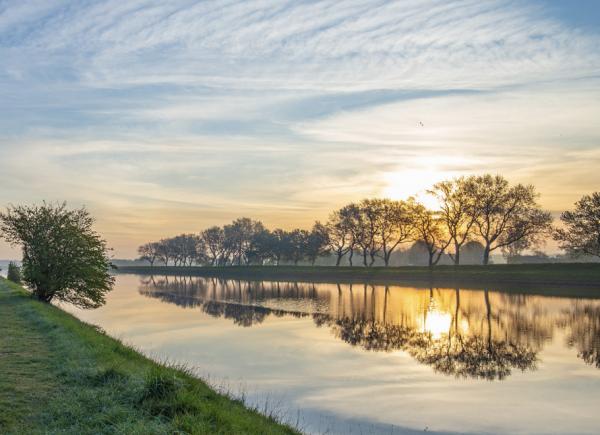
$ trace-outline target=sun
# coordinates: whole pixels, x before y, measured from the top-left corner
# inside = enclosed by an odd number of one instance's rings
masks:
[[[474,163],[465,157],[447,155],[449,156],[425,157],[419,157],[408,163],[405,168],[400,168],[394,171],[383,173],[383,183],[384,187],[382,193],[386,197],[397,200],[403,200],[413,197],[430,209],[435,210],[439,210],[439,204],[437,200],[434,196],[427,193],[427,190],[431,188],[437,182],[450,179],[462,174],[452,168],[464,167],[468,167]]]
[[[441,338],[444,334],[448,334],[450,329],[452,319],[450,314],[435,310],[427,313],[423,326],[423,332],[430,334],[433,339],[437,339]]]
[[[385,186],[383,191],[383,195],[388,198],[396,200],[405,200],[412,196],[428,208],[433,209],[439,208],[439,205],[435,197],[427,193],[427,190],[434,184],[442,179],[438,174],[432,171],[424,170],[403,170],[401,171],[384,173]]]

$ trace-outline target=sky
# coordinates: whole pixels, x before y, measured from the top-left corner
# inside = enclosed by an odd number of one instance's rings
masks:
[[[96,229],[106,238],[116,258],[132,258],[139,243],[226,223],[240,215],[262,220],[268,227],[309,227],[315,219],[324,220],[333,209],[365,197],[389,197],[401,199],[415,194],[427,203],[425,190],[439,180],[465,174],[500,173],[514,183],[535,183],[543,206],[555,213],[570,208],[577,199],[600,188],[600,2],[592,0],[451,1],[200,1],[120,0],[94,1],[0,0],[0,206],[65,200],[72,207],[86,206],[97,219]],[[17,251],[0,242],[0,258],[17,257]]]

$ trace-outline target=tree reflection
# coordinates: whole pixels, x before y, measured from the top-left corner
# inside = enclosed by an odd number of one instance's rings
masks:
[[[600,306],[590,303],[575,302],[570,310],[566,310],[560,325],[568,329],[567,338],[567,343],[569,347],[576,347],[579,357],[588,364],[600,369]]]
[[[539,352],[548,339],[552,338],[557,319],[548,316],[544,303],[532,296],[480,291],[465,291],[458,289],[393,289],[387,287],[364,285],[323,285],[276,282],[253,282],[212,278],[150,277],[141,282],[139,293],[187,308],[199,308],[210,316],[232,320],[236,325],[247,327],[262,324],[269,316],[312,317],[315,326],[329,328],[335,337],[353,346],[369,351],[388,352],[403,351],[420,363],[430,366],[438,373],[463,378],[503,380],[515,370],[535,370]],[[600,305],[574,305],[562,320],[563,326],[570,329],[569,344],[577,347],[580,356],[588,363],[600,367]]]
[[[486,327],[481,332],[460,326],[460,289],[455,289],[456,301],[454,314],[441,315],[432,302],[424,314],[421,332],[413,325],[391,324],[361,317],[346,317],[334,319],[318,315],[316,322],[319,326],[328,324],[336,337],[352,345],[371,351],[406,351],[419,362],[430,366],[437,372],[458,377],[486,379],[490,380],[503,379],[511,374],[512,369],[532,370],[536,368],[537,350],[509,336],[496,337],[493,330],[496,318],[492,310],[488,291],[484,292],[486,310],[485,315]],[[383,305],[385,314],[389,289],[385,288]],[[439,330],[445,325],[449,326],[446,331]],[[427,320],[432,317],[437,320],[431,322]],[[433,301],[433,289],[429,290]]]

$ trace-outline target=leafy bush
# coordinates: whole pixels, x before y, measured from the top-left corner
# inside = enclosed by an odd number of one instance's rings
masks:
[[[9,206],[6,212],[0,214],[0,235],[12,245],[19,245],[23,250],[22,271],[22,279],[39,300],[49,302],[54,299],[70,303],[83,308],[95,308],[104,304],[106,293],[112,289],[114,279],[109,272],[111,265],[107,254],[106,243],[92,228],[94,220],[85,209],[68,210],[65,204],[49,204],[45,203],[40,206]]]
[[[20,284],[21,282],[21,274],[19,266],[17,266],[14,262],[10,262],[8,266],[7,276],[8,280],[9,280],[15,283]]]

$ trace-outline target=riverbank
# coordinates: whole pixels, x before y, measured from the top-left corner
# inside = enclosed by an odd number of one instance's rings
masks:
[[[129,347],[56,307],[33,300],[22,288],[0,277],[0,434],[71,433],[75,434],[98,433],[154,434],[173,433],[213,434],[297,434],[294,430],[243,406],[241,402],[217,393],[184,369],[171,368],[154,362]]]
[[[542,289],[550,294],[557,290],[560,294],[567,286],[574,291],[579,289],[578,293],[600,295],[600,263],[562,263],[560,264],[527,264],[476,266],[437,266],[433,268],[425,267],[375,267],[371,268],[357,267],[287,266],[177,267],[154,266],[130,266],[117,268],[117,272],[147,275],[169,275],[214,277],[226,279],[319,282],[328,283],[368,283],[386,285],[412,285],[475,288],[489,287],[495,289]]]

